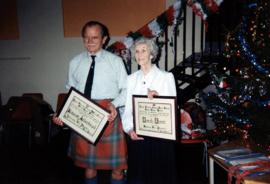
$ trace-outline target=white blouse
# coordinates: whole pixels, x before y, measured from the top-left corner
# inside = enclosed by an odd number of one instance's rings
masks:
[[[124,113],[122,117],[122,122],[124,131],[127,133],[131,130],[133,129],[133,122],[132,95],[147,95],[148,89],[157,91],[160,96],[176,96],[176,90],[175,81],[173,76],[172,73],[168,72],[162,71],[155,65],[153,65],[150,71],[147,75],[144,75],[142,71],[141,70],[137,71],[127,77],[127,93]]]

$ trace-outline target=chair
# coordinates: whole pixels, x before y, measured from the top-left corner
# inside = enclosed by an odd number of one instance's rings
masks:
[[[54,112],[50,104],[43,100],[43,94],[41,93],[25,93],[21,96],[33,98],[32,99],[35,101],[38,106],[36,106],[37,108],[36,113],[34,117],[36,127],[35,134],[36,142],[40,142],[38,143],[40,144],[44,143],[44,140],[48,141],[50,138],[51,117],[49,116]],[[44,125],[45,121],[48,126],[46,125],[45,127]],[[43,137],[48,137],[45,139],[43,139]]]
[[[43,100],[43,94],[41,93],[25,93],[21,96],[26,97],[30,97],[36,100]]]
[[[2,121],[2,115],[3,117],[2,112],[2,102],[1,91],[0,93],[0,126],[3,126],[1,125]]]
[[[2,143],[2,139],[3,127],[2,123],[3,121],[3,109],[2,102],[1,91],[0,93],[0,145]]]
[[[2,100],[1,91],[0,94],[0,106],[2,106]]]
[[[56,112],[57,114],[63,105],[67,97],[67,93],[61,93],[59,94],[58,95],[56,108]],[[51,137],[56,134],[56,131],[57,133],[59,129],[58,128],[58,127],[53,124],[52,121],[49,121],[48,134],[48,142],[50,142]]]
[[[67,93],[60,93],[58,96],[56,110],[57,113],[63,105],[67,97]]]
[[[180,115],[180,119],[182,137],[178,143],[178,151],[181,155],[180,159],[181,167],[185,168],[181,174],[184,176],[188,175],[188,173],[192,172],[197,173],[193,175],[194,179],[204,180],[204,179],[208,178],[208,163],[207,158],[208,140],[204,139],[203,134],[194,132],[194,126],[197,131],[199,127],[202,129],[206,128],[206,118],[204,110],[197,104],[193,102],[186,102],[181,110]],[[198,163],[202,163],[195,167],[197,172],[194,172],[194,165]],[[192,167],[189,166],[192,165]]]
[[[183,160],[187,161],[187,157],[191,155],[196,156],[192,158],[191,159],[191,163],[192,161],[195,163],[200,163],[199,160],[201,160],[201,165],[206,167],[205,168],[204,170],[202,166],[201,168],[197,166],[196,169],[204,171],[205,177],[206,178],[208,178],[208,157],[207,159],[208,153],[207,155],[208,149],[208,145],[209,141],[206,139],[182,139],[177,143],[180,143],[182,152],[182,155],[185,155],[188,156]],[[183,151],[184,149],[186,153],[183,153]],[[197,172],[198,175],[201,172]],[[193,161],[195,160],[199,162],[197,162]],[[203,175],[204,174],[200,175],[203,176]]]
[[[3,119],[3,126],[4,136],[5,142],[10,140],[11,130],[12,127],[17,126],[25,126],[26,124],[28,131],[28,145],[29,149],[31,147],[32,127],[32,119],[33,115],[32,108],[32,101],[28,97],[12,96],[14,97],[10,97],[6,105],[4,105],[2,109]]]
[[[48,113],[51,113],[51,107],[48,103],[43,100],[43,93],[25,93],[21,96],[11,97],[8,102],[3,108],[3,127],[6,141],[9,141],[11,137],[11,129],[17,127],[27,126],[28,134],[28,147],[31,148],[32,144],[32,140],[33,134],[35,137],[35,141],[38,145],[44,142],[44,136],[46,136],[46,128],[44,128],[44,123],[46,119]]]

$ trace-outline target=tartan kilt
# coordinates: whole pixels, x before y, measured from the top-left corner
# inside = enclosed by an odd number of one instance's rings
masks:
[[[75,165],[80,167],[92,169],[101,170],[127,169],[127,147],[124,133],[123,131],[119,113],[113,122],[108,124],[98,142],[94,145],[84,138],[76,133],[77,132],[72,131],[70,141],[68,152],[68,156],[72,158]],[[110,100],[100,100],[102,101],[97,101],[101,106],[106,107]]]

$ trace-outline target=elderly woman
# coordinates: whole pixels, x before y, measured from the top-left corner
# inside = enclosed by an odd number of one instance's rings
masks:
[[[166,72],[161,70],[153,63],[156,59],[159,49],[153,40],[144,38],[142,38],[136,41],[132,50],[132,54],[140,68],[139,70],[129,76],[127,80],[127,97],[125,107],[125,109],[122,120],[124,131],[129,135],[128,166],[129,164],[128,175],[128,184],[171,184],[176,183],[175,163],[175,143],[170,140],[161,139],[149,137],[140,137],[135,133],[133,123],[132,95],[148,95],[149,99],[159,95],[164,96],[176,96],[176,90],[175,81],[172,73]]]

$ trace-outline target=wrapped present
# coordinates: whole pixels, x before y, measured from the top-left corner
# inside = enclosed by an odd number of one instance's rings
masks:
[[[202,108],[201,106],[194,102],[187,102],[186,104],[185,102],[183,109],[181,109],[181,125],[182,135],[182,139],[200,139],[204,137],[206,130],[205,131],[206,125],[206,119],[205,112]]]
[[[182,135],[182,139],[189,139],[191,138],[192,126],[192,120],[189,114],[189,113],[182,109],[181,110],[181,125]]]

